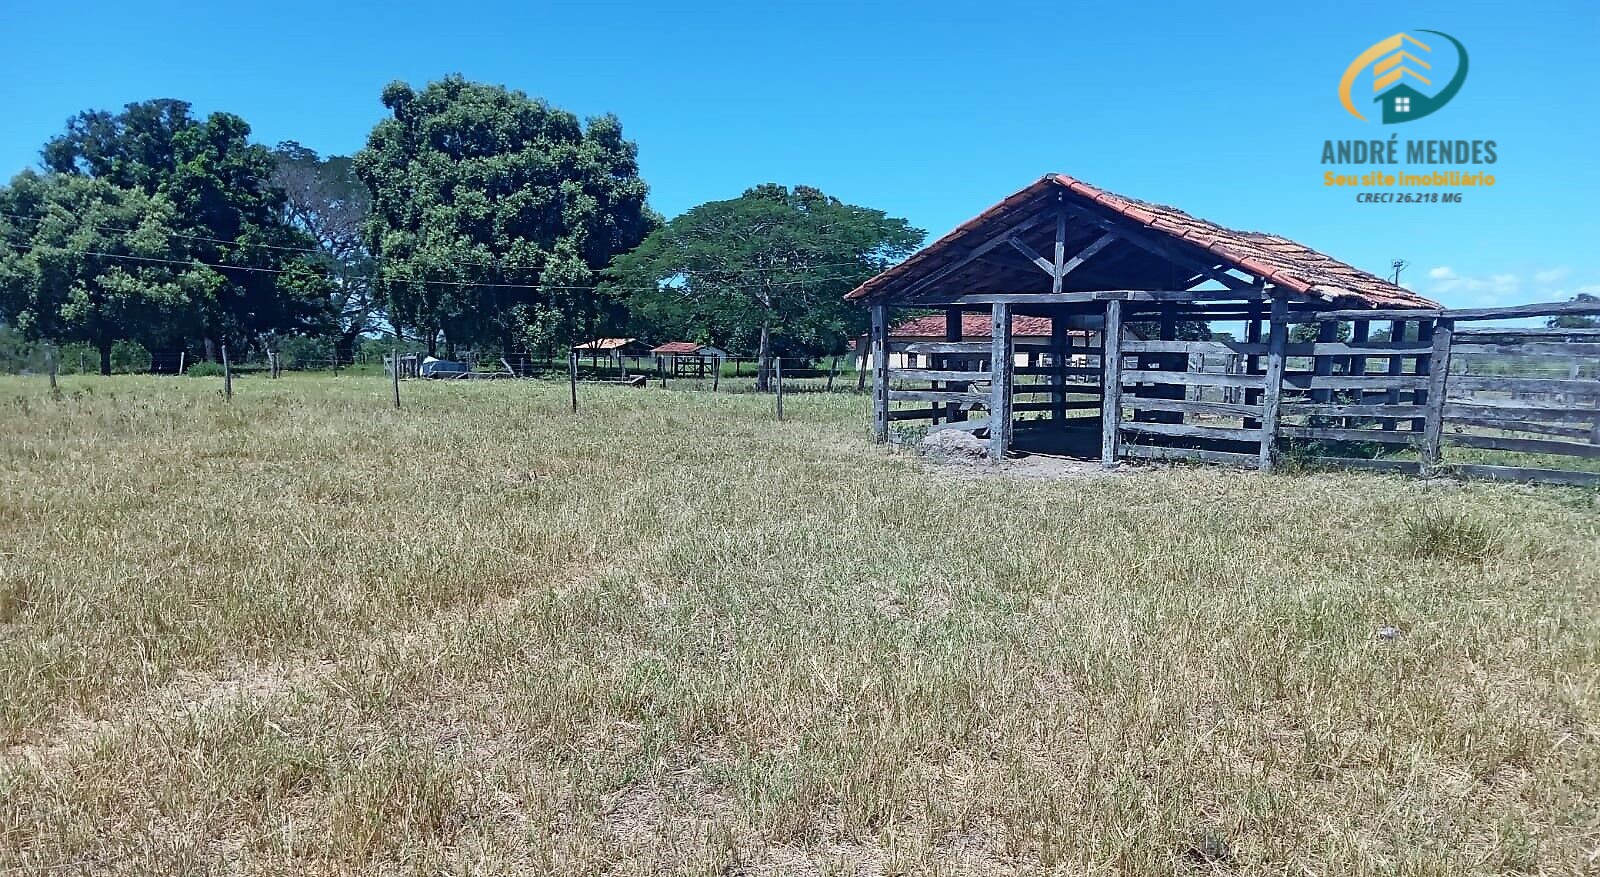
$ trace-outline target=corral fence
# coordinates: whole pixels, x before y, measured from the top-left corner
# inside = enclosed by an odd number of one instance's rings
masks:
[[[1107,324],[1102,348],[1016,342],[1004,349],[989,341],[890,343],[885,350],[921,367],[886,368],[881,410],[888,421],[932,420],[932,429],[993,433],[991,411],[1004,404],[1008,431],[1040,426],[1093,439],[1107,465],[1121,459],[1194,460],[1269,469],[1285,464],[1600,486],[1600,329],[1492,326],[1488,322],[1567,315],[1600,315],[1600,303],[1576,302],[1490,309],[1293,311],[1276,301],[1269,319],[1254,322],[1245,341],[1148,340],[1129,336],[1121,324]],[[1315,340],[1290,342],[1292,326],[1315,325]]]

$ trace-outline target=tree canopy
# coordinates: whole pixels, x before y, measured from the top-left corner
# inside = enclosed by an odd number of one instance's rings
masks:
[[[196,120],[185,101],[164,99],[128,104],[122,112],[88,111],[69,119],[66,132],[48,142],[42,152],[43,166],[63,176],[86,178],[165,203],[171,235],[169,254],[176,260],[212,266],[214,278],[207,295],[193,300],[177,332],[200,335],[209,357],[218,342],[249,343],[269,332],[321,330],[327,322],[327,288],[325,278],[304,251],[313,241],[284,221],[282,192],[271,184],[275,161],[267,148],[249,142],[250,127],[238,116],[221,112]]]
[[[634,250],[615,259],[609,273],[608,292],[628,307],[637,322],[686,340],[709,342],[736,349],[756,349],[762,361],[762,381],[774,343],[786,353],[811,356],[842,351],[847,340],[865,331],[866,310],[841,298],[850,289],[912,252],[922,241],[925,232],[881,211],[847,204],[812,187],[768,184],[749,189],[738,198],[705,203],[666,223]]]
[[[9,245],[0,249],[0,312],[25,338],[87,343],[99,352],[101,373],[111,373],[111,349],[117,340],[132,339],[149,344],[170,343],[174,325],[182,325],[196,305],[213,297],[226,280],[210,268],[183,264],[173,236],[174,208],[167,198],[85,177],[24,171],[0,191],[0,234]]]
[[[576,116],[520,92],[451,76],[417,91],[398,81],[385,88],[382,101],[392,115],[377,124],[355,162],[356,173],[373,194],[366,236],[368,249],[379,262],[379,289],[395,322],[416,331],[431,344],[442,334],[448,346],[496,343],[504,347],[550,348],[559,342],[594,334],[607,317],[593,291],[599,275],[615,255],[635,248],[659,221],[646,205],[647,188],[638,171],[636,145],[624,139],[619,121],[609,114],[580,123]]]
[[[1600,317],[1580,315],[1561,315],[1547,319],[1547,325],[1551,328],[1585,329],[1592,328],[1600,328]],[[1574,302],[1595,303],[1600,301],[1600,296],[1588,293],[1578,293],[1570,300]]]
[[[361,334],[373,328],[379,305],[373,293],[370,277],[375,267],[366,246],[365,232],[371,204],[370,194],[355,172],[353,158],[335,155],[324,157],[294,141],[285,141],[272,150],[275,166],[270,182],[283,192],[283,221],[310,238],[322,254],[320,263],[329,276],[331,293],[330,309],[338,334],[333,354],[343,360],[351,355]]]

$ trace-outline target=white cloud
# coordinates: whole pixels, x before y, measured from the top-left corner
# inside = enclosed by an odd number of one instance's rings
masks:
[[[1430,269],[1428,273],[1429,278],[1435,280],[1448,280],[1456,277],[1454,270],[1448,266],[1441,266]]]
[[[1544,286],[1556,284],[1570,276],[1571,272],[1570,268],[1563,266],[1547,270],[1539,271],[1534,274],[1534,279],[1537,284]]]
[[[1575,294],[1600,290],[1600,284],[1586,284],[1573,289],[1566,288],[1562,282],[1572,275],[1572,270],[1564,266],[1538,270],[1526,277],[1512,272],[1493,273],[1485,275],[1462,275],[1449,266],[1438,266],[1427,271],[1427,279],[1420,287],[1421,291],[1452,306],[1489,306],[1501,304],[1568,300]]]

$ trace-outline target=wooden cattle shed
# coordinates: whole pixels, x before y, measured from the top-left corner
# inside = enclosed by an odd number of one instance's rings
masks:
[[[1416,293],[1281,236],[1228,229],[1177,210],[1108,192],[1068,176],[1052,173],[1007,198],[845,296],[870,307],[875,436],[884,441],[901,421],[923,421],[933,430],[960,429],[986,438],[993,459],[1021,449],[1096,455],[1108,466],[1124,458],[1189,459],[1272,468],[1283,448],[1296,444],[1409,446],[1420,452],[1418,461],[1351,458],[1351,465],[1425,471],[1438,462],[1445,421],[1444,388],[1455,320],[1525,316],[1507,311],[1451,312]],[[1013,316],[1046,317],[1051,323],[1050,352],[1038,365],[1020,366],[1014,361]],[[946,340],[894,343],[888,336],[896,308],[943,312]],[[1239,325],[1238,340],[1184,340],[1182,328],[1196,323]],[[992,331],[986,341],[961,340],[963,315],[986,314]],[[1097,332],[1101,347],[1070,347],[1073,333]],[[1293,324],[1315,323],[1314,340],[1289,341]],[[918,368],[890,368],[894,353],[914,354]],[[1564,312],[1561,305],[1537,313]]]

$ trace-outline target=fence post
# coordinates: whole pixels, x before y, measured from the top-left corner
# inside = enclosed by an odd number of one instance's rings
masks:
[[[1454,321],[1449,319],[1437,319],[1434,325],[1431,352],[1429,358],[1428,388],[1420,468],[1422,477],[1432,477],[1438,470],[1441,457],[1440,451],[1442,438],[1443,412],[1450,361]]]
[[[391,359],[392,368],[391,366],[393,398],[393,404],[396,409],[401,408],[400,385],[400,356],[398,347],[394,347]]]
[[[827,392],[831,392],[838,370],[838,355],[832,356],[831,368],[827,380],[825,390]]]
[[[888,367],[888,315],[886,306],[879,304],[871,306],[871,321],[870,354],[872,358],[873,387],[874,435],[877,441],[886,442],[888,438],[889,410]],[[863,369],[862,380],[865,373]]]
[[[58,388],[58,356],[55,347],[52,345],[45,348],[45,352],[49,382],[49,386],[53,394]]]
[[[1012,436],[1012,371],[1014,364],[1012,344],[1013,336],[1010,305],[998,302],[991,305],[991,331],[989,449],[989,458],[997,461],[1003,459],[1009,448]]]
[[[713,357],[711,361],[713,368],[713,384],[712,391],[715,392],[718,390],[723,363],[723,359]]]
[[[781,357],[774,357],[773,360],[775,373],[776,389],[776,415],[779,422],[784,421],[783,396],[783,386],[781,366]]]
[[[80,349],[80,359],[79,374],[81,375],[86,373],[86,354]]]
[[[180,356],[178,364],[177,374],[181,376],[185,370],[186,351],[180,351]]]
[[[1286,351],[1288,335],[1287,312],[1287,300],[1276,295],[1271,303],[1268,351],[1262,400],[1263,414],[1260,426],[1260,440],[1258,469],[1263,472],[1272,472],[1276,463],[1276,444],[1279,426],[1283,377],[1285,369]]]
[[[1102,432],[1101,463],[1104,468],[1111,468],[1117,465],[1120,438],[1119,434],[1122,411],[1121,388],[1122,367],[1121,336],[1121,301],[1114,299],[1106,303],[1102,340],[1102,367],[1103,377],[1101,426]]]
[[[225,398],[231,401],[232,393],[231,365],[229,359],[227,346],[223,344],[220,349],[224,374],[224,394]]]
[[[577,352],[572,350],[569,354],[569,380],[571,403],[571,412],[576,414],[578,409],[577,389]]]

